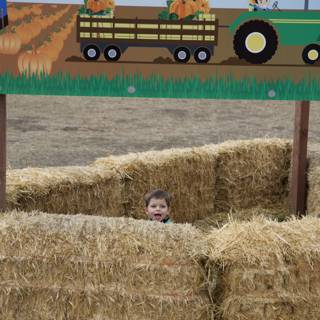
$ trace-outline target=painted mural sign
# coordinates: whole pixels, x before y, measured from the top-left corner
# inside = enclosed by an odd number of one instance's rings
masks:
[[[311,10],[295,10],[281,6],[286,0],[273,1],[267,0],[249,0],[243,8],[215,8],[209,0],[168,0],[165,6],[146,6],[118,5],[112,0],[97,0],[71,1],[67,3],[19,2],[0,0],[0,94],[82,95],[99,96],[120,96],[178,98],[320,100],[320,8]]]

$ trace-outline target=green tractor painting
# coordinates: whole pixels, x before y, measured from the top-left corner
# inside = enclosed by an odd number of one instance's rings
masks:
[[[256,5],[250,4],[252,11],[241,14],[232,24],[230,29],[234,36],[234,48],[235,52],[239,58],[253,64],[263,64],[270,60],[276,53],[279,45],[298,46],[304,47],[301,54],[304,63],[312,65],[320,61],[320,11],[282,11],[278,6],[278,1],[275,1],[271,10],[264,6],[259,6],[258,0]]]

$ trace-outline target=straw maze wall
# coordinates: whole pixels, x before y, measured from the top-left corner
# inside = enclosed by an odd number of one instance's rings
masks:
[[[154,319],[159,320],[174,319],[181,320],[212,319],[212,307],[205,286],[205,278],[203,270],[190,253],[200,238],[200,232],[190,225],[175,224],[171,226],[125,218],[107,218],[95,216],[63,215],[37,213],[9,212],[0,216],[0,319],[65,320],[147,320]]]
[[[0,319],[73,320],[94,320],[98,319],[119,320],[164,320],[171,319],[184,320],[278,320],[319,319],[320,305],[320,252],[319,248],[320,234],[320,222],[318,218],[312,217],[280,223],[260,218],[247,222],[231,222],[219,229],[213,228],[205,234],[190,224],[163,224],[128,218],[108,218],[95,216],[46,214],[37,212],[27,213],[14,211],[0,214]]]
[[[8,171],[7,182],[7,196],[9,209],[18,209],[26,211],[37,210],[54,213],[74,214],[79,213],[106,216],[122,216],[146,219],[142,200],[145,193],[155,188],[163,188],[172,193],[174,199],[172,210],[173,219],[177,222],[193,222],[209,218],[219,221],[227,219],[227,213],[232,212],[236,215],[249,209],[258,208],[272,215],[288,215],[287,199],[288,191],[288,181],[291,153],[291,143],[279,139],[268,140],[257,140],[224,143],[220,145],[211,145],[198,148],[165,150],[157,152],[149,152],[97,159],[94,163],[86,167],[42,168],[30,168]]]
[[[114,320],[181,319],[266,320],[281,319],[318,319],[320,300],[319,251],[320,231],[319,219],[315,218],[280,223],[272,222],[260,218],[248,223],[230,223],[220,229],[209,228],[204,232],[188,224],[167,225],[124,218],[104,218],[96,215],[144,217],[141,203],[137,205],[143,194],[153,187],[164,187],[180,198],[175,204],[175,221],[197,221],[202,218],[219,219],[231,210],[240,219],[247,219],[246,213],[286,211],[287,187],[291,148],[289,142],[277,140],[255,140],[200,148],[154,152],[102,159],[87,167],[12,170],[8,176],[8,191],[9,205],[26,210],[41,209],[50,212],[65,212],[72,215],[61,215],[37,213],[9,212],[0,216],[0,319],[107,319]],[[309,200],[315,198],[316,188],[312,183],[313,176],[309,174]],[[318,173],[316,162],[310,162],[310,172]],[[88,213],[93,216],[73,215],[78,212]]]
[[[320,222],[318,218],[307,217],[303,219],[280,223],[260,219],[245,223],[231,223],[221,230],[212,230],[202,243],[207,246],[207,267],[218,273],[215,279],[216,286],[212,288],[218,319],[249,320],[278,320],[319,319],[320,305],[320,277],[319,273],[320,261],[319,239],[320,233]]]

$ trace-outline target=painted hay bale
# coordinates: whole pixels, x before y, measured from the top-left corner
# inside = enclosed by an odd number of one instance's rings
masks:
[[[284,212],[288,212],[288,206],[287,202],[288,194],[288,180],[291,158],[292,145],[289,141],[277,139],[254,139],[256,140],[234,141],[227,142],[218,146],[218,156],[216,172],[217,179],[216,184],[215,213],[226,212],[236,212],[240,210],[254,207],[269,208],[282,206]]]
[[[114,169],[120,173],[124,180],[124,187],[122,197],[122,201],[125,205],[127,215],[137,218],[145,218],[143,198],[145,194],[151,190],[160,188],[166,190],[171,193],[173,197],[172,210],[172,217],[175,222],[191,222],[205,217],[212,213],[214,209],[215,186],[215,168],[216,156],[214,147],[202,147],[198,148],[173,149],[161,151],[153,151],[140,153],[136,153],[123,156],[113,156],[97,159],[93,165],[110,169]]]
[[[177,224],[165,225],[160,223],[128,218],[109,218],[79,215],[53,215],[35,212],[30,213],[11,212],[0,215],[0,318],[9,319],[57,319],[110,319],[114,320],[135,319],[200,319],[212,319],[212,308],[206,289],[203,269],[191,254],[197,247],[202,234],[189,224],[181,225]]]
[[[296,220],[280,223],[264,219],[257,219],[251,222],[242,223],[232,222],[221,229],[213,229],[204,241],[208,249],[207,256],[209,260],[208,267],[213,270],[220,270],[219,282],[212,294],[219,305],[221,320],[276,320],[280,319],[284,320],[319,319],[320,307],[320,277],[319,273],[320,265],[320,219],[308,217],[301,220]]]
[[[312,154],[312,155],[309,160],[309,165],[307,177],[308,190],[307,197],[307,211],[309,215],[316,216],[320,217],[320,155],[318,154]]]
[[[58,213],[73,214],[79,213],[104,215],[113,216],[119,216],[123,215],[121,200],[121,184],[119,175],[113,171],[90,167],[78,167],[73,167],[26,168],[26,169],[9,170],[7,173],[7,203],[8,209],[17,209],[27,211],[37,210],[41,211]]]

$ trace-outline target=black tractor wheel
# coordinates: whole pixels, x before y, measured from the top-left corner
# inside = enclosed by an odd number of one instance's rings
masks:
[[[191,56],[190,50],[188,48],[184,47],[179,47],[181,48],[177,48],[174,52],[174,58],[177,62],[182,63],[187,63],[189,60]]]
[[[272,26],[268,23],[264,21],[258,20],[253,20],[243,24],[236,32],[234,38],[234,48],[235,52],[240,59],[244,59],[249,62],[253,64],[261,64],[266,62],[271,59],[276,52],[278,47],[278,37],[276,32]]]
[[[305,47],[302,53],[302,57],[305,63],[308,64],[312,65],[319,61],[320,61],[320,45],[314,44],[312,44]]]
[[[120,59],[121,55],[121,50],[116,46],[108,46],[104,51],[104,55],[106,60],[111,61],[118,61]]]
[[[211,56],[210,50],[204,47],[197,48],[194,54],[194,58],[197,63],[206,63],[210,60]]]
[[[98,60],[100,56],[100,49],[95,45],[89,45],[85,47],[83,51],[83,54],[86,60],[93,61]]]

